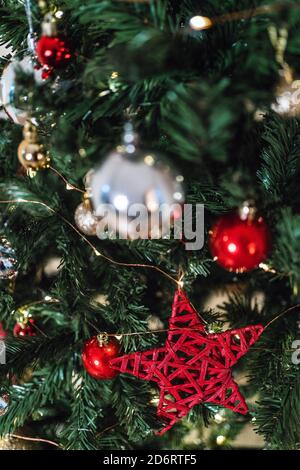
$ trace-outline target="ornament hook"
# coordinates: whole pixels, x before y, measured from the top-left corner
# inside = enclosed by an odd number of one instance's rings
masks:
[[[97,337],[98,343],[100,347],[102,347],[107,345],[109,340],[109,336],[107,332],[102,332],[97,335]]]

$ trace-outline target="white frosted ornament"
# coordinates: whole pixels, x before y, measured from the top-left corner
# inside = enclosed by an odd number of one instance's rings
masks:
[[[169,234],[171,222],[178,218],[178,210],[184,202],[184,191],[182,185],[183,177],[175,172],[171,167],[162,157],[151,151],[146,151],[138,147],[136,143],[136,137],[130,124],[125,129],[123,145],[111,152],[101,166],[89,175],[89,183],[91,190],[91,197],[95,214],[100,219],[97,229],[99,237],[101,230],[101,222],[103,230],[107,229],[109,236],[113,233],[124,239],[137,239],[160,238]]]
[[[1,113],[1,117],[13,121],[13,122],[22,126],[24,125],[29,116],[27,111],[15,107],[14,104],[15,99],[16,79],[17,71],[19,70],[29,75],[33,75],[36,83],[39,84],[43,83],[42,74],[42,69],[38,70],[34,68],[34,65],[30,56],[26,56],[21,60],[13,59],[4,69],[1,79],[0,86],[0,102],[3,109]]]

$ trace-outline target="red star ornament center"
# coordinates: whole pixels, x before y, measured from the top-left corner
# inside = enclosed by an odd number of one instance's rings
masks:
[[[246,402],[233,378],[231,369],[258,339],[264,330],[263,325],[254,325],[218,333],[206,333],[205,324],[182,291],[177,291],[174,298],[167,339],[164,347],[157,348],[143,352],[137,352],[119,357],[110,362],[111,367],[122,373],[127,373],[143,380],[156,382],[160,390],[160,395],[157,413],[164,423],[164,428],[156,434],[161,435],[173,427],[175,423],[186,415],[195,405],[206,402],[225,407],[242,414],[248,414],[248,408]]]

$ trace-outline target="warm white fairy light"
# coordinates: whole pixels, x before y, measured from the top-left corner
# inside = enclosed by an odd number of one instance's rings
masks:
[[[220,414],[222,413],[216,413],[214,417],[215,422],[218,424],[220,424],[224,422],[225,421],[227,420],[224,418],[225,417]]]
[[[199,31],[203,30],[208,29],[212,26],[212,22],[210,18],[203,16],[197,15],[193,17],[192,17],[189,22],[190,27],[194,30]]]
[[[63,11],[59,10],[57,11],[56,11],[54,15],[57,19],[61,19],[63,17],[64,13]]]
[[[226,440],[226,437],[222,435],[218,435],[220,436],[217,436],[216,441],[217,445],[221,445],[220,446],[224,444]]]

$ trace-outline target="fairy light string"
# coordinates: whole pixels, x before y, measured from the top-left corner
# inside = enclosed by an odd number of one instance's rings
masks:
[[[162,329],[146,332],[136,332],[128,333],[112,334],[108,334],[108,336],[113,336],[117,338],[119,338],[123,336],[146,335],[153,334],[157,334],[174,331],[175,332],[180,330],[181,331],[200,331],[196,328],[178,328],[172,329],[168,328],[170,329]],[[264,328],[265,330],[275,322],[287,314],[298,309],[300,313],[300,304],[298,304],[285,310],[279,314],[270,321],[268,322]],[[198,314],[202,321],[203,320],[199,313]],[[261,351],[261,348],[251,348],[254,349],[260,349]]]
[[[105,258],[110,262],[121,266],[146,268],[155,269],[170,278],[168,274],[156,266],[153,266],[145,264],[128,264],[120,263],[116,261],[111,258],[107,257],[101,253],[94,247],[93,247],[85,237],[66,219],[61,216],[56,211],[56,214],[60,217],[78,233],[85,241],[89,243],[91,247],[94,251],[97,256],[101,256]],[[50,166],[46,168],[51,171],[56,175],[63,181],[65,185],[67,190],[73,190],[78,192],[82,194],[84,199],[85,197],[89,198],[89,193],[87,189],[84,190],[69,182],[63,174],[59,172],[56,168]],[[289,276],[289,273],[279,273],[271,266],[266,263],[259,263],[259,268],[265,272],[282,276]],[[175,281],[179,287],[183,287],[183,283],[182,280],[184,276],[184,273],[180,275],[178,281]],[[49,210],[52,209],[48,206]],[[217,260],[212,260],[215,262]],[[171,279],[174,281],[174,278]]]
[[[273,323],[281,318],[287,314],[297,309],[299,309],[299,313],[300,311],[300,304],[298,304],[285,310],[279,314],[270,321],[269,321],[265,327],[265,329],[272,325]]]
[[[8,435],[4,437],[11,438],[12,438],[24,440],[28,441],[44,443],[60,448],[61,446],[57,443],[53,441],[41,438],[36,438],[24,436],[16,434],[8,434]]]
[[[104,259],[110,263],[121,267],[134,268],[142,268],[154,270],[158,272],[164,276],[177,285],[178,290],[182,289],[184,285],[183,279],[184,277],[184,273],[180,274],[178,279],[177,279],[167,272],[158,266],[154,265],[139,263],[127,263],[118,261],[106,255],[98,250],[91,241],[86,238],[68,219],[51,207],[42,201],[30,200],[20,198],[18,199],[4,200],[0,200],[0,204],[35,204],[44,207],[52,213],[56,215],[74,231],[79,235],[79,236],[93,251],[95,255],[100,257]],[[281,317],[287,313],[296,309],[300,308],[300,304],[296,305],[286,310],[270,321],[265,327],[265,329],[270,326],[273,322]],[[138,332],[132,333],[122,333],[123,336],[128,336],[138,334],[142,334]],[[143,332],[143,334],[151,334],[156,332]],[[38,303],[42,303],[44,301],[38,301]],[[159,330],[160,333],[165,330]],[[205,321],[201,318],[205,323]],[[115,336],[116,334],[112,335]]]
[[[10,434],[5,437],[11,438],[22,439],[24,440],[44,443],[60,448],[62,448],[62,446],[56,442],[41,438],[34,438],[25,436],[21,436],[16,434]],[[103,333],[99,333],[109,337],[113,336],[119,339],[123,336],[145,335],[148,334],[158,334],[166,332],[173,331],[172,329],[160,329],[160,330],[145,332],[141,332],[123,333],[119,335],[115,334]],[[300,309],[300,303],[282,312],[269,322],[265,327],[266,330],[269,326],[283,316],[298,308]],[[113,424],[102,431],[96,434],[97,437],[101,437],[105,433],[110,431],[117,427],[117,424]],[[251,350],[262,351],[278,351],[274,349],[259,348],[252,347]],[[180,328],[180,331],[184,330],[193,331],[197,329],[193,328]],[[36,305],[43,302],[42,300],[31,304],[29,306]],[[57,301],[57,299],[53,299],[53,303]],[[179,328],[173,330],[175,331],[179,331]],[[293,351],[296,349],[292,349],[288,351]]]
[[[292,2],[290,3],[285,3],[281,2],[273,5],[264,5],[254,8],[247,9],[234,12],[227,13],[210,18],[206,18],[209,20],[209,23],[203,22],[203,26],[195,29],[201,30],[210,28],[218,24],[224,24],[228,22],[235,21],[243,20],[258,16],[274,13],[279,13],[288,10],[295,9],[299,9],[300,7],[299,3]],[[119,0],[122,1],[129,1],[127,0]]]
[[[145,332],[137,332],[117,334],[103,333],[99,333],[105,335],[119,339],[125,336],[144,335],[165,333],[166,332],[173,331],[172,329],[162,329],[153,331]],[[34,438],[25,436],[21,436],[16,434],[10,434],[5,437],[11,438],[22,439],[28,441],[32,441],[36,442],[45,443],[56,447],[61,448],[62,446],[56,442],[41,438]],[[269,326],[273,323],[285,315],[299,308],[300,310],[300,303],[282,312],[270,321],[265,327],[266,330]],[[102,431],[95,436],[100,437],[105,433],[110,431],[117,427],[117,424],[113,424]],[[257,348],[253,347],[250,349],[257,351],[280,351],[275,349]],[[181,328],[180,331],[185,330],[192,331],[197,330],[194,328],[188,328],[190,329]],[[31,304],[31,306],[34,304],[41,303],[44,301],[42,301]],[[289,352],[295,351],[295,349],[290,349]],[[178,327],[177,329],[175,331],[178,331]]]
[[[91,241],[86,238],[68,219],[51,207],[44,202],[40,201],[18,198],[19,199],[4,200],[0,200],[0,204],[30,204],[39,205],[47,209],[53,214],[57,216],[77,234],[93,251],[95,255],[104,259],[110,263],[121,267],[134,268],[142,268],[154,270],[160,273],[167,278],[173,282],[179,287],[183,287],[183,281],[175,278],[167,272],[161,268],[157,266],[148,264],[138,263],[127,263],[118,261],[106,255],[98,250]]]
[[[253,16],[257,16],[272,13],[280,12],[284,10],[291,9],[296,8],[294,9],[300,8],[299,4],[295,2],[283,3],[285,2],[279,2],[273,5],[264,5],[234,12],[229,13],[217,16],[212,18],[213,22],[223,23],[234,20],[246,19]],[[115,0],[121,3],[134,3],[149,4],[152,0]]]
[[[88,323],[96,330],[98,338],[102,337],[101,341],[105,341],[105,338],[114,337],[118,340],[122,340],[122,337],[141,336],[160,334],[164,333],[173,332],[186,332],[199,331],[198,327],[192,328],[187,328],[183,327],[160,329],[150,331],[146,331],[111,333],[100,331],[92,322],[87,319],[84,320]],[[300,313],[300,304],[290,307],[282,312],[276,316],[271,320],[264,326],[264,331],[269,327],[276,321],[295,310],[299,309]],[[203,322],[207,324],[207,323],[199,313],[197,312],[199,317]],[[266,350],[261,348],[252,348],[250,349],[261,350]],[[196,311],[197,311],[193,305],[189,302]]]
[[[86,191],[78,187],[71,183],[55,168],[51,166],[49,166],[48,169],[52,171],[55,174],[65,183],[67,191],[68,190],[72,190],[82,193],[80,194],[85,194]]]
[[[13,433],[14,434],[9,434],[4,437],[7,438],[11,438],[18,439],[35,442],[43,443],[48,444],[54,446],[58,448],[62,448],[64,447],[60,444],[54,441],[46,439],[35,437],[37,438],[21,435],[20,435]],[[106,433],[112,430],[118,426],[118,423],[116,423],[112,425],[107,427],[103,430],[97,433],[96,434],[96,438],[99,438]]]

